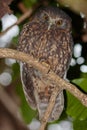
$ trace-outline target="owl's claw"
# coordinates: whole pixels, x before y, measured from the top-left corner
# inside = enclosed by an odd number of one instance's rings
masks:
[[[51,69],[50,65],[45,62],[42,62],[40,63],[48,69],[47,74],[49,73]]]

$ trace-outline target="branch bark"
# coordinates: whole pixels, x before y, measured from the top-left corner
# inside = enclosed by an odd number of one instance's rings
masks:
[[[44,116],[41,121],[41,125],[39,130],[44,130],[47,123],[50,115],[55,104],[56,98],[58,94],[62,91],[62,88],[60,87],[55,87],[50,98],[50,100],[46,111],[44,115]]]
[[[56,97],[60,91],[64,90],[64,89],[69,91],[72,94],[79,100],[80,100],[83,105],[87,107],[87,95],[83,93],[75,86],[68,82],[63,79],[62,79],[51,70],[49,70],[49,66],[44,64],[41,64],[39,61],[28,54],[11,49],[3,48],[5,49],[0,48],[0,58],[10,58],[22,61],[23,62],[25,62],[30,65],[39,70],[44,76],[47,80],[49,85],[53,83],[57,84],[56,85],[56,86],[60,86],[55,89],[54,90],[51,96],[49,104],[44,117],[43,118],[41,122],[42,126],[41,124],[40,130],[44,130],[45,127],[49,117],[54,105]]]

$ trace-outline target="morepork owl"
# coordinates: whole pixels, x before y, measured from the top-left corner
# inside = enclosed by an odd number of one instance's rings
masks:
[[[63,78],[69,66],[71,58],[73,45],[73,42],[71,34],[71,20],[69,16],[57,7],[46,7],[44,8],[40,8],[32,17],[31,15],[30,21],[26,24],[24,26],[20,34],[18,48],[18,50],[26,53],[36,58],[41,62],[47,63],[54,72],[62,78]],[[25,94],[30,106],[34,109],[38,109],[40,119],[44,116],[44,112],[45,112],[49,102],[50,97],[54,87],[56,87],[55,85],[51,85],[51,86],[48,85],[40,72],[32,67],[33,66],[29,66],[25,63],[22,63],[21,68],[21,77]],[[57,97],[55,103],[54,108],[49,118],[49,122],[53,121],[58,119],[62,112],[64,107],[64,101],[63,92],[61,92]]]

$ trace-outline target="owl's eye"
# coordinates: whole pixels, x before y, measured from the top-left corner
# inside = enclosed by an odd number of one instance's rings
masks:
[[[56,24],[59,26],[61,26],[63,24],[63,20],[59,20],[55,22],[57,23]]]
[[[48,15],[46,14],[45,13],[43,17],[44,19],[44,20],[48,21],[49,19]]]

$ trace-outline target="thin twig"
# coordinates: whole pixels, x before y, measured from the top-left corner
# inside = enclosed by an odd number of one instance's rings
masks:
[[[18,25],[21,23],[31,15],[33,11],[32,9],[28,9],[28,11],[23,14],[18,20],[18,21],[9,27],[5,30],[1,32],[0,31],[0,36],[4,35],[6,32],[10,30],[13,26]]]
[[[51,97],[50,102],[47,108],[45,115],[44,119],[43,117],[41,124],[43,125],[39,128],[42,128],[39,130],[44,130],[45,127],[49,117],[54,105],[54,100],[55,102],[56,97],[61,90],[66,89],[67,90],[81,101],[81,103],[85,106],[87,106],[87,95],[83,93],[77,88],[75,88],[77,87],[73,85],[61,78],[57,75],[51,70],[49,72],[49,68],[46,64],[46,67],[44,63],[44,65],[39,62],[39,61],[28,54],[25,54],[25,53],[10,49],[4,48],[3,50],[1,47],[0,52],[0,58],[10,58],[22,61],[23,62],[25,62],[30,65],[39,70],[44,76],[47,80],[49,85],[53,83],[56,83],[54,84],[58,87],[56,91],[54,90]],[[60,87],[59,84],[61,85]],[[61,87],[61,89],[59,88]],[[52,99],[53,97],[53,101]]]
[[[18,25],[23,22],[23,21],[29,17],[30,17],[31,13],[32,15],[33,9],[31,8],[21,16],[16,23]]]
[[[44,115],[44,116],[41,121],[41,125],[39,130],[44,130],[49,118],[55,104],[56,98],[58,94],[62,91],[62,88],[59,87],[55,87],[50,98],[50,100],[48,106]]]
[[[28,9],[27,9],[22,1],[21,0],[18,4],[18,7],[21,11],[23,13],[27,12]]]
[[[16,21],[18,22],[16,22],[12,25],[10,26],[5,30],[1,32],[0,31],[0,36],[4,35],[6,32],[10,30],[13,26],[18,25],[24,21],[26,19],[30,17],[34,10],[38,8],[40,5],[41,4],[39,4],[35,6],[33,7],[35,8],[26,9],[22,3],[20,3],[19,6],[22,6],[19,8],[22,8],[22,12],[24,12],[24,14]],[[20,4],[21,4],[22,5],[20,5]]]

